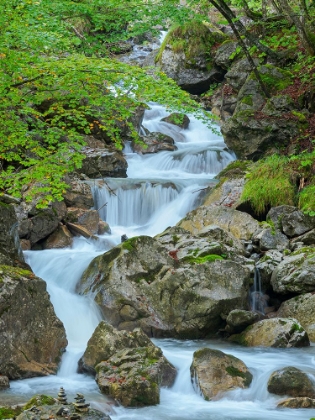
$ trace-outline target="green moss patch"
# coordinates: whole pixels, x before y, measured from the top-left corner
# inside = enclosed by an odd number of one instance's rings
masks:
[[[15,418],[16,417],[22,412],[22,408],[18,407],[14,409],[7,407],[0,407],[0,420],[7,419]]]
[[[190,264],[203,264],[207,262],[213,262],[217,260],[222,260],[224,259],[222,256],[213,254],[211,254],[201,257],[187,256],[183,258],[183,261],[187,262]]]
[[[23,410],[26,410],[34,406],[52,405],[56,404],[56,400],[53,397],[42,394],[41,395],[37,395],[33,397],[24,405]]]
[[[284,204],[291,205],[295,205],[296,201],[296,187],[292,182],[290,174],[288,170],[288,158],[275,155],[273,155],[263,160],[258,162],[248,176],[241,198],[243,202],[249,202],[256,213],[261,214],[265,213],[269,208]]]
[[[156,58],[156,62],[160,62],[164,50],[167,44],[175,53],[184,53],[185,55],[187,68],[194,68],[198,66],[197,61],[198,57],[205,56],[210,66],[212,62],[212,54],[210,54],[210,50],[215,44],[224,42],[227,38],[225,34],[213,26],[204,24],[199,21],[192,21],[183,25],[176,25],[171,28],[161,46],[158,54]]]

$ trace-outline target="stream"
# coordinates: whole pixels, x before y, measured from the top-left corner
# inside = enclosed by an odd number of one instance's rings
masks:
[[[78,391],[83,394],[92,407],[108,412],[113,420],[160,420],[164,419],[181,420],[230,420],[235,419],[242,420],[291,419],[308,420],[315,415],[315,410],[276,409],[276,403],[280,398],[268,393],[267,388],[268,378],[273,371],[285,366],[294,366],[308,373],[313,381],[315,372],[315,356],[314,347],[297,349],[245,348],[220,340],[194,340],[154,339],[154,343],[162,348],[164,355],[178,370],[177,380],[171,389],[161,389],[161,403],[156,406],[137,409],[128,409],[116,406],[105,396],[101,394],[93,378],[76,372],[78,360],[84,351],[88,340],[101,319],[101,315],[92,299],[75,293],[76,284],[92,259],[120,243],[121,235],[133,236],[143,234],[152,236],[175,224],[200,203],[200,194],[213,180],[216,174],[235,158],[234,154],[227,150],[221,136],[215,134],[200,121],[190,115],[191,122],[187,130],[159,121],[168,114],[162,106],[151,104],[151,109],[145,112],[144,126],[149,130],[162,132],[175,138],[177,151],[146,155],[133,154],[128,143],[124,151],[128,162],[128,178],[99,180],[91,182],[96,208],[100,209],[100,216],[110,224],[111,235],[102,235],[97,243],[81,238],[75,238],[72,248],[60,250],[26,251],[24,256],[36,275],[44,279],[57,315],[64,323],[69,343],[57,375],[17,381],[11,381],[11,389],[0,392],[0,404],[24,403],[35,394],[48,394],[56,397],[60,387],[64,387],[70,402]],[[245,390],[238,389],[227,393],[222,400],[207,402],[192,388],[189,369],[194,351],[202,347],[209,347],[227,352],[241,359],[249,368],[254,378],[250,388]]]

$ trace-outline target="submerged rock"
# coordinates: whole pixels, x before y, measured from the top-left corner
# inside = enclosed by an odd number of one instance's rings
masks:
[[[160,386],[171,386],[175,380],[176,370],[165,358],[162,352],[158,347],[151,345],[151,346],[120,350],[107,360],[100,363],[96,367],[97,374],[96,380],[101,391],[106,394],[114,398],[126,407],[138,407],[158,404],[160,400]]]
[[[230,340],[246,346],[252,346],[275,347],[284,348],[309,346],[310,344],[308,336],[306,332],[296,319],[292,318],[274,318],[270,319],[266,319],[258,322],[246,328],[246,330],[239,334],[230,336]]]
[[[296,368],[291,366],[289,366],[273,372],[268,381],[268,388],[267,386],[269,392],[278,395],[287,395],[293,397],[304,397],[315,398],[315,390],[314,386],[309,378],[307,374]]]
[[[190,368],[191,376],[193,382],[201,392],[206,400],[218,399],[225,392],[238,388],[248,388],[252,380],[252,375],[244,363],[239,359],[231,355],[226,354],[221,351],[207,348],[203,348],[194,352],[192,364]]]
[[[306,397],[299,397],[295,398],[290,398],[280,401],[277,405],[278,408],[291,408],[295,409],[300,408],[315,408],[315,399],[313,399]]]
[[[65,330],[63,324],[56,316],[48,295],[45,282],[29,271],[7,266],[0,266],[0,372],[12,379],[28,378],[35,376],[45,376],[56,372],[63,352],[67,344]]]

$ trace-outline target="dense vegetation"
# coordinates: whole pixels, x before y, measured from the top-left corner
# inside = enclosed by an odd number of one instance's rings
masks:
[[[52,199],[61,199],[66,186],[63,180],[65,174],[80,166],[83,158],[81,150],[85,143],[85,136],[90,134],[102,138],[110,147],[122,148],[124,126],[129,128],[129,136],[138,138],[130,119],[138,107],[149,101],[161,102],[177,110],[198,110],[198,105],[163,74],[151,69],[147,71],[135,66],[125,65],[115,60],[115,55],[127,47],[126,40],[156,30],[184,23],[191,19],[230,25],[239,44],[239,51],[247,57],[267,97],[281,93],[289,95],[293,100],[306,102],[309,112],[296,116],[305,120],[304,131],[285,149],[279,149],[278,154],[258,163],[251,172],[244,196],[260,214],[269,206],[282,203],[298,204],[305,211],[314,214],[315,166],[314,138],[315,134],[314,99],[315,95],[314,28],[315,11],[314,2],[305,0],[288,1],[284,0],[191,0],[184,6],[173,0],[162,1],[82,0],[13,0],[9,2],[0,0],[0,135],[0,191],[30,199],[40,193],[42,197],[41,205],[45,206]],[[270,59],[292,74],[292,83],[289,87],[273,86],[261,77],[252,58],[257,58],[263,63]],[[244,27],[241,16],[248,16],[252,22]],[[268,188],[258,188],[259,183],[268,178]],[[277,175],[277,182],[270,176],[275,166]]]

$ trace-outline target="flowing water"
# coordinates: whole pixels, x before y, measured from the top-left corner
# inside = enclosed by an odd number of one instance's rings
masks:
[[[198,120],[192,118],[187,131],[160,121],[167,114],[163,107],[152,105],[152,109],[146,112],[144,126],[151,131],[159,131],[172,136],[176,140],[177,150],[173,152],[162,152],[152,155],[136,155],[131,152],[130,146],[126,145],[125,153],[129,164],[127,179],[114,179],[96,180],[90,184],[95,198],[95,208],[100,209],[101,217],[111,225],[112,235],[103,235],[97,244],[77,237],[71,249],[42,251],[27,251],[25,256],[35,273],[46,280],[49,293],[57,315],[64,323],[69,343],[57,375],[20,381],[11,381],[11,389],[0,393],[0,404],[18,403],[25,402],[37,392],[56,396],[60,387],[64,387],[71,402],[76,392],[82,392],[93,407],[106,411],[111,410],[112,420],[169,420],[212,420],[293,419],[306,420],[315,415],[315,410],[275,410],[277,398],[268,393],[266,384],[271,373],[281,367],[293,365],[307,372],[314,380],[315,366],[314,347],[302,349],[282,349],[244,348],[219,340],[203,341],[153,340],[162,349],[165,355],[178,369],[177,380],[171,389],[161,389],[161,404],[153,407],[134,409],[113,406],[111,401],[101,394],[93,378],[89,376],[76,373],[77,362],[85,349],[88,340],[101,318],[93,300],[88,297],[78,296],[75,292],[76,284],[82,273],[92,259],[120,242],[121,235],[125,234],[129,237],[141,234],[154,235],[175,224],[189,211],[198,205],[200,192],[212,182],[212,178],[235,157],[226,149],[221,137],[214,134]],[[222,400],[207,402],[193,388],[190,379],[189,368],[194,350],[205,346],[221,350],[234,355],[245,362],[253,374],[253,382],[249,389],[231,391]]]

